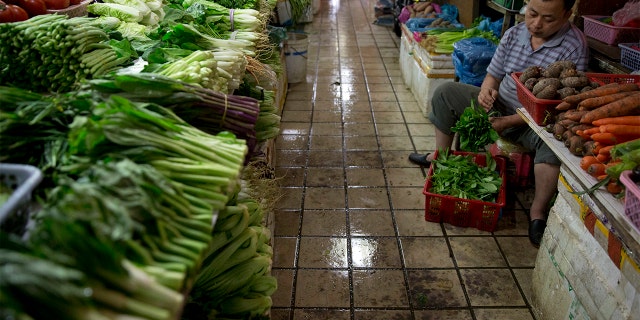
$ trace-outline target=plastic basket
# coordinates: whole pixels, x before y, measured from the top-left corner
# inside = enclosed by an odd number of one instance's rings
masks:
[[[610,45],[614,45],[626,42],[636,42],[640,40],[640,28],[614,26],[600,20],[611,17],[608,16],[584,15],[584,34],[592,38],[603,42]]]
[[[30,212],[32,192],[39,184],[42,179],[42,173],[38,168],[28,165],[0,163],[0,182],[4,187],[13,191],[6,202],[0,206],[0,229],[6,231],[19,233],[23,232],[26,227]]]
[[[423,192],[425,196],[425,220],[432,222],[442,222],[461,227],[473,227],[483,231],[494,232],[502,209],[506,202],[506,159],[502,157],[495,157],[496,164],[501,177],[502,183],[497,199],[495,203],[476,200],[463,199],[451,196],[431,193],[433,171],[435,164],[430,167]],[[486,155],[478,153],[460,152],[454,151],[453,155],[471,155],[475,163],[481,166],[486,166]],[[433,155],[437,158],[437,152]]]
[[[543,126],[553,122],[553,116],[558,112],[554,109],[562,100],[539,99],[535,97],[531,91],[527,89],[519,79],[521,72],[516,72],[511,74],[512,77],[516,83],[518,100],[527,111],[536,124]],[[615,82],[620,83],[640,83],[640,75],[620,74],[592,73],[585,73],[591,80],[603,84],[607,84]]]
[[[640,43],[620,43],[619,46],[621,49],[621,64],[626,67],[634,71],[640,70]]]
[[[93,0],[85,0],[80,2],[80,3],[76,5],[72,5],[64,9],[54,10],[47,10],[47,13],[52,14],[63,14],[68,16],[69,17],[79,17],[88,15],[87,6],[93,2],[95,1]]]
[[[620,176],[620,180],[624,185],[626,190],[625,193],[625,203],[624,208],[625,214],[629,219],[635,227],[636,231],[640,232],[640,187],[636,183],[632,181],[630,176],[632,171],[627,170],[622,172]]]

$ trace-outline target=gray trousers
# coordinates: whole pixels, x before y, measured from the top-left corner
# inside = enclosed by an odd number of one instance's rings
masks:
[[[471,106],[471,99],[478,106],[477,100],[480,88],[475,86],[457,82],[448,82],[442,84],[435,89],[432,98],[431,104],[432,108],[428,116],[429,120],[442,132],[449,135],[454,133],[450,130],[458,120],[465,109]],[[521,145],[535,154],[534,159],[534,163],[546,163],[560,166],[561,162],[553,152],[541,138],[526,124],[525,125],[509,128],[503,131],[501,136],[507,140]],[[495,111],[503,115],[514,114],[507,108],[497,103],[491,111]]]

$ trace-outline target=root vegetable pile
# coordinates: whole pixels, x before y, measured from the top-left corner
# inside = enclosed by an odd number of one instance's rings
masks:
[[[597,88],[599,84],[590,80],[583,72],[577,70],[574,62],[570,61],[560,61],[550,64],[545,68],[538,66],[533,66],[529,67],[523,71],[519,78],[522,83],[536,98],[541,99],[553,100],[562,99],[566,97]]]

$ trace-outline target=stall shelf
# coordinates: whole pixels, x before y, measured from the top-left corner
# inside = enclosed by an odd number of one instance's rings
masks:
[[[562,161],[560,179],[557,186],[558,195],[549,215],[547,227],[536,260],[536,265],[532,278],[532,306],[540,319],[632,319],[640,313],[640,235],[631,222],[624,214],[624,202],[603,190],[596,190],[591,193],[584,193],[598,182],[579,167],[580,157],[571,154],[561,141],[556,140],[553,135],[536,124],[525,108],[516,110]]]

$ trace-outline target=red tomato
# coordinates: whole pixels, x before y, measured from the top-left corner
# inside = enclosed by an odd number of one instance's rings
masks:
[[[0,22],[14,22],[27,20],[29,17],[27,12],[19,6],[10,4],[0,4]]]
[[[75,5],[79,4],[82,0],[70,0],[70,5]]]
[[[45,3],[44,0],[18,0],[18,5],[24,9],[29,15],[31,17],[42,14],[46,14],[47,12],[47,8]]]
[[[58,10],[67,8],[70,4],[70,0],[44,0],[46,5],[46,8],[52,10]]]

